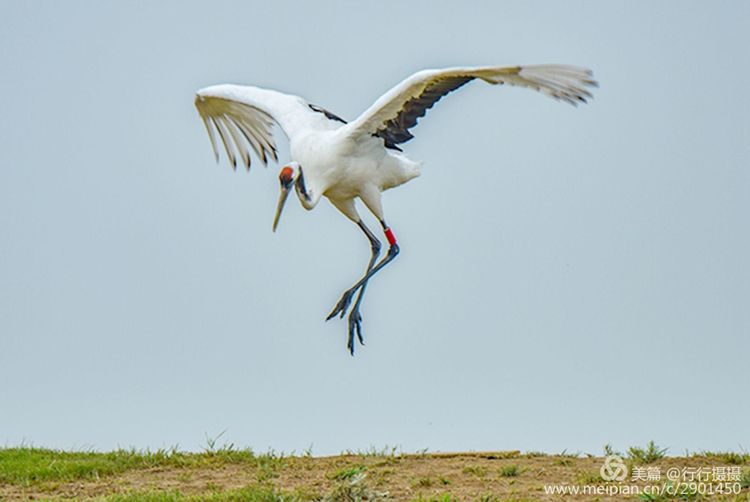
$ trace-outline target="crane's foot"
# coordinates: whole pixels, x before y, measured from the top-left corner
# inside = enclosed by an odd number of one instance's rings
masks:
[[[356,290],[349,290],[345,291],[341,298],[331,313],[327,316],[326,321],[330,320],[337,315],[342,319],[351,302],[353,296]]]
[[[359,308],[356,304],[355,307],[351,312],[348,319],[348,341],[347,346],[352,356],[354,355],[354,341],[355,331],[360,344],[364,345],[361,326],[362,318],[359,311]]]

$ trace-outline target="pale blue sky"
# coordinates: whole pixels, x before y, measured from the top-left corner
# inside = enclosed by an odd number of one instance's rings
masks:
[[[746,2],[124,2],[3,2],[0,11],[0,444],[30,443],[61,448],[165,447],[200,448],[206,434],[257,449],[300,450],[312,445],[315,455],[392,444],[406,450],[506,449],[598,452],[607,441],[620,449],[654,439],[671,451],[750,448],[747,357],[750,352],[749,93],[750,4]],[[233,173],[224,159],[218,167],[192,102],[195,89],[218,82],[248,83],[296,93],[350,120],[408,73],[430,66],[566,62],[591,67],[601,84],[592,105],[576,109],[529,91],[471,84],[434,107],[404,151],[425,164],[422,177],[385,195],[385,212],[402,245],[402,254],[369,287],[363,309],[366,345],[352,359],[345,350],[346,322],[323,320],[342,292],[360,275],[369,257],[369,246],[359,230],[324,201],[309,214],[292,199],[277,234],[271,233],[279,167]],[[280,141],[282,163],[289,160],[285,141]]]

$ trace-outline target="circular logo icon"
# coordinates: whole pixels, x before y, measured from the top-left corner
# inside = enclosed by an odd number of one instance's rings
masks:
[[[617,455],[608,455],[605,459],[603,464],[600,469],[600,476],[606,481],[622,481],[626,478],[628,470],[622,458]]]

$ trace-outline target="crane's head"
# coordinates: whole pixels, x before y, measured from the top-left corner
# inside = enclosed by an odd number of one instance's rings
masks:
[[[273,223],[273,231],[275,232],[279,222],[281,214],[289,194],[294,185],[300,200],[309,200],[310,196],[305,184],[304,176],[302,171],[302,167],[296,162],[290,162],[288,165],[283,167],[279,174],[280,190],[281,190]]]

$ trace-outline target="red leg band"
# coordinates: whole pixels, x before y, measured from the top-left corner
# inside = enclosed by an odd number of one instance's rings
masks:
[[[384,231],[385,235],[386,236],[390,246],[392,246],[396,243],[396,239],[391,229],[387,227]]]

